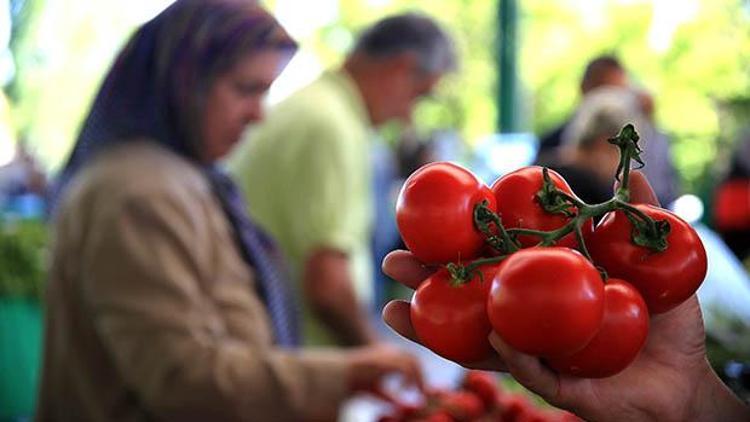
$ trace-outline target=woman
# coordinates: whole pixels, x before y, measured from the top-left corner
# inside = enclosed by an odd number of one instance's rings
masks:
[[[411,356],[384,346],[348,351],[295,351],[298,342],[296,323],[271,240],[258,231],[247,218],[233,184],[214,164],[230,150],[247,124],[262,118],[261,99],[296,48],[294,43],[272,17],[251,2],[240,0],[179,0],[136,32],[110,70],[87,118],[57,190],[58,197],[47,314],[43,377],[37,416],[38,420],[332,420],[341,401],[356,391],[375,390],[383,375],[396,371],[419,383],[417,364]]]

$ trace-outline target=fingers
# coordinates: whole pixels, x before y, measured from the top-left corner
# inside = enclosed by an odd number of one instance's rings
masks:
[[[388,326],[400,335],[413,342],[419,343],[416,333],[411,323],[410,314],[410,306],[409,302],[399,300],[395,300],[388,303],[384,308],[382,313],[383,319]]]
[[[421,368],[417,359],[413,355],[408,355],[408,359],[406,359],[405,365],[403,369],[406,380],[415,386],[421,391],[424,391],[425,387],[422,373]]]
[[[382,386],[378,386],[368,392],[383,401],[398,406],[401,404],[397,397],[393,394],[381,387]]]
[[[411,252],[402,250],[397,250],[389,253],[385,258],[382,265],[383,272],[388,276],[412,289],[416,289],[422,281],[431,275],[436,270],[431,268],[427,267],[417,260]]]
[[[546,400],[554,404],[557,400],[559,396],[560,385],[559,378],[556,374],[542,364],[542,362],[536,357],[524,354],[514,349],[505,343],[494,331],[489,338],[490,343],[502,357],[511,375],[520,383],[541,396]]]
[[[654,192],[646,178],[642,172],[635,170],[630,173],[629,187],[630,195],[630,203],[647,204],[661,206]],[[615,184],[619,187],[619,182]]]
[[[379,353],[381,359],[384,359],[386,372],[391,372],[395,371],[401,374],[404,378],[404,383],[414,385],[422,391],[425,387],[420,364],[417,358],[410,353],[391,346],[386,346],[386,348],[381,349]]]

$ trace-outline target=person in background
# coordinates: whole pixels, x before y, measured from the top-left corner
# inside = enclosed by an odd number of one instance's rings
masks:
[[[47,191],[47,179],[46,175],[39,165],[34,157],[28,150],[25,142],[19,141],[16,147],[16,152],[12,160],[8,163],[0,167],[0,206],[5,205],[15,198],[26,195],[33,195],[39,198],[45,198]]]
[[[750,131],[742,134],[732,157],[730,166],[726,174],[719,182],[716,187],[712,203],[712,222],[718,232],[737,258],[746,264],[750,264],[748,260],[750,256]]]
[[[411,355],[384,344],[342,351],[300,349],[296,314],[275,243],[248,218],[234,181],[215,165],[239,139],[246,125],[262,118],[262,98],[297,47],[273,17],[250,0],[178,0],[153,19],[140,27],[120,53],[97,95],[56,188],[54,239],[46,303],[43,369],[36,419],[40,421],[124,421],[155,420],[278,421],[335,420],[340,403],[355,392],[378,392],[382,377],[395,372],[421,386],[419,365]]]
[[[619,88],[626,88],[635,92],[642,115],[647,118],[639,120],[636,128],[641,135],[641,145],[644,151],[642,158],[646,165],[643,171],[651,184],[661,202],[668,205],[677,198],[679,191],[679,179],[671,158],[670,141],[667,135],[658,129],[654,116],[654,98],[647,90],[633,86],[626,70],[617,57],[610,55],[603,55],[594,58],[587,64],[580,83],[581,103],[585,103],[585,98],[593,91],[604,87]],[[563,135],[576,116],[577,110],[571,118],[550,132],[540,138],[539,148],[536,163],[540,165],[553,167],[560,164],[565,158],[560,155],[563,150]],[[627,93],[624,102],[631,102],[632,93]],[[619,92],[625,93],[626,89]]]
[[[550,166],[566,179],[575,193],[585,202],[592,204],[603,202],[611,198],[613,193],[611,184],[619,162],[618,148],[606,141],[611,137],[615,136],[626,123],[633,123],[637,128],[644,127],[645,116],[641,113],[639,99],[636,93],[626,88],[607,86],[589,91],[581,103],[575,115],[566,127],[557,163]]]
[[[626,70],[615,56],[609,55],[603,55],[593,58],[586,66],[579,85],[581,96],[585,97],[587,93],[597,88],[604,86],[627,87],[630,83]],[[567,120],[551,131],[545,134],[540,137],[539,148],[536,163],[540,165],[551,165],[557,162],[558,148],[562,145],[563,135],[572,118]]]
[[[609,378],[589,379],[561,376],[545,366],[539,358],[523,354],[508,345],[494,333],[488,337],[498,356],[477,364],[476,368],[508,372],[520,383],[553,405],[570,411],[587,421],[628,422],[672,421],[740,422],[750,420],[750,407],[733,394],[722,382],[710,366],[706,356],[705,335],[699,302],[695,295],[674,309],[651,318],[646,345],[634,362],[622,372]],[[409,251],[393,251],[383,262],[383,271],[408,287],[415,288],[436,269],[422,265]],[[405,301],[391,301],[383,311],[383,319],[396,332],[408,339],[418,342],[409,317],[409,303]],[[659,204],[643,173],[636,171],[631,174],[630,184],[631,200],[635,203]]]
[[[655,101],[653,95],[648,91],[642,88],[635,91],[639,101],[642,113],[645,118],[641,131],[647,138],[642,158],[647,165],[642,169],[660,202],[668,206],[679,196],[680,190],[679,176],[673,162],[671,152],[671,142],[669,136],[658,127],[655,117]]]
[[[295,93],[272,110],[264,124],[252,132],[246,141],[232,154],[228,166],[246,194],[251,215],[276,238],[291,261],[298,294],[305,309],[305,339],[310,344],[335,344],[347,346],[370,344],[378,341],[378,335],[368,319],[367,306],[371,300],[373,266],[370,249],[373,221],[372,178],[369,155],[374,128],[393,119],[408,121],[416,101],[431,92],[443,75],[456,67],[456,56],[448,35],[430,18],[410,13],[384,18],[363,32],[341,68],[326,72],[310,85]]]

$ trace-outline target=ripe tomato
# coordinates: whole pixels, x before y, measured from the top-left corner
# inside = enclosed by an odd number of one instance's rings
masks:
[[[538,166],[527,166],[502,176],[493,183],[491,188],[495,196],[497,204],[497,212],[502,219],[503,225],[507,228],[520,228],[547,231],[558,229],[569,222],[571,218],[561,214],[555,214],[545,211],[537,198],[537,194],[543,186],[543,168]],[[555,171],[549,170],[550,178],[557,188],[571,196],[575,196],[567,182]],[[574,231],[557,241],[557,246],[563,246],[573,248],[577,247],[578,243]],[[523,247],[532,247],[541,241],[537,236],[522,235],[517,238]],[[583,234],[589,234],[593,229],[593,221],[587,220],[582,227]],[[570,211],[575,212],[576,210],[573,206]]]
[[[651,313],[660,313],[670,310],[690,297],[702,283],[707,271],[707,259],[705,250],[701,241],[694,229],[686,222],[667,210],[648,205],[640,204],[634,206],[655,220],[667,220],[672,228],[667,236],[668,249],[659,252],[634,244],[631,239],[633,227],[626,215],[621,211],[608,213],[598,225],[587,244],[595,263],[604,267],[611,277],[627,280],[641,293]]]
[[[484,235],[475,228],[473,214],[475,205],[486,200],[490,209],[495,211],[495,199],[488,187],[467,169],[448,162],[438,162],[425,165],[409,176],[399,194],[396,207],[397,224],[401,235],[408,249],[422,262],[432,264],[462,261],[469,261],[477,256],[485,244]]]
[[[501,410],[502,421],[508,421],[513,422],[519,420],[525,414],[528,412],[533,412],[534,408],[533,404],[529,402],[527,398],[521,394],[515,393],[511,393],[500,396],[498,404]]]
[[[605,287],[605,309],[602,325],[596,335],[586,347],[573,355],[547,359],[550,366],[561,373],[588,378],[600,378],[612,376],[623,370],[637,357],[647,338],[649,321],[647,307],[642,297],[634,287],[625,281],[610,278]]]
[[[487,312],[494,331],[511,346],[524,353],[540,356],[551,356],[571,354],[580,350],[592,339],[600,327],[604,310],[604,284],[597,270],[583,255],[569,248],[557,247],[537,247],[518,251],[503,261],[493,281],[487,305]]]
[[[445,358],[460,362],[474,362],[488,357],[494,352],[488,340],[491,329],[486,310],[487,296],[498,264],[481,266],[482,279],[476,273],[469,282],[457,286],[451,285],[451,276],[445,268],[438,271],[421,283],[412,298],[410,312],[411,321],[418,337],[424,345]]]
[[[441,405],[454,419],[462,421],[475,421],[484,414],[485,407],[480,397],[473,392],[465,391],[453,391],[443,397]]]
[[[497,379],[491,374],[487,372],[472,370],[467,373],[463,381],[463,388],[474,393],[481,398],[486,408],[492,408],[496,403],[499,392],[498,383]]]

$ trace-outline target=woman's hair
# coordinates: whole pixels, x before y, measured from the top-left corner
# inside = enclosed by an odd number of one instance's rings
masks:
[[[84,122],[72,152],[53,192],[53,206],[69,179],[97,153],[113,145],[138,139],[148,139],[190,159],[198,159],[202,146],[201,127],[203,107],[208,90],[217,76],[227,71],[243,57],[256,51],[272,49],[288,51],[290,57],[296,49],[296,44],[274,18],[252,0],[178,0],[153,19],[140,27],[121,51],[107,75]]]

